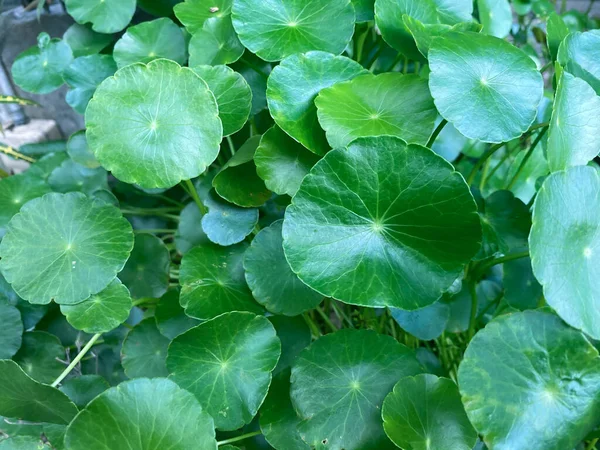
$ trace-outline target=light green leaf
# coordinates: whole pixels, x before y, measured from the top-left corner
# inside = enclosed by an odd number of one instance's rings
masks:
[[[215,99],[205,83],[190,69],[181,67],[175,62],[162,59],[153,61],[146,65],[138,63],[120,69],[114,76],[107,79],[99,86],[86,111],[87,140],[90,147],[101,164],[121,181],[147,188],[166,188],[201,174],[217,157],[222,136],[222,128]]]
[[[18,351],[21,346],[22,340],[22,336],[24,329],[20,311],[14,306],[9,303],[8,300],[4,300],[0,292],[0,316],[2,321],[2,325],[0,328],[0,359],[10,359]]]
[[[508,0],[477,0],[480,21],[483,26],[483,33],[501,38],[505,38],[510,32],[513,20],[511,7]]]
[[[130,224],[122,216],[118,208],[97,203],[80,193],[61,194],[51,193],[27,203],[8,225],[7,232],[0,245],[0,268],[4,276],[20,297],[32,303],[45,304],[53,300],[60,304],[76,304],[104,289],[123,267],[133,246],[133,235]]]
[[[197,320],[187,316],[179,303],[179,290],[172,289],[162,296],[156,307],[155,314],[155,321],[160,332],[169,339],[172,339],[178,335],[199,324]]]
[[[228,15],[221,18],[210,18],[206,20],[202,28],[195,32],[192,37],[189,44],[189,66],[194,68],[200,65],[217,65],[230,64],[238,60],[244,52],[244,47],[240,41],[234,29],[231,21],[231,17]]]
[[[569,30],[562,17],[554,11],[548,16],[547,23],[547,42],[548,50],[553,61],[557,59],[559,47],[562,42],[567,36],[569,34]]]
[[[154,318],[150,317],[145,319],[131,329],[124,340],[121,352],[122,356],[122,364],[126,374],[129,378],[146,377],[166,377],[168,374],[166,366],[167,349],[169,345],[170,340],[159,332]]]
[[[253,208],[240,208],[221,199],[212,189],[204,202],[209,211],[206,215],[203,216],[201,222],[202,228],[211,242],[224,246],[232,245],[243,241],[254,229],[258,222],[259,214],[257,209]]]
[[[0,450],[53,450],[49,443],[45,443],[41,441],[39,437],[27,436],[15,436],[8,439],[0,440]]]
[[[473,12],[473,0],[433,0],[436,5],[440,21],[445,24],[453,25],[462,22],[469,22],[473,20],[472,14]]]
[[[204,232],[201,225],[202,214],[195,202],[187,204],[180,214],[180,218],[175,236],[175,242],[177,250],[181,253],[184,254],[197,245],[203,245],[210,242],[210,241]]]
[[[385,431],[388,436],[398,447],[408,450],[426,449],[447,450],[471,450],[477,439],[477,433],[473,428],[468,419],[462,404],[458,388],[454,382],[445,378],[440,378],[430,374],[422,374],[412,377],[407,377],[400,380],[394,387],[393,391],[385,399],[382,410]]]
[[[578,32],[574,32],[568,35],[559,46],[557,60],[566,71],[577,77],[581,78],[594,88],[597,94],[600,94],[600,30],[592,30],[584,33]]]
[[[90,26],[74,23],[67,29],[63,35],[63,39],[71,48],[75,58],[94,54],[98,53],[106,47],[113,41],[113,36],[99,33],[92,30]]]
[[[232,0],[187,0],[175,6],[174,11],[176,16],[186,28],[188,32],[192,35],[202,28],[207,19],[212,18],[220,18],[228,16],[231,12],[231,6]]]
[[[266,3],[249,0],[234,0],[232,10],[233,25],[245,47],[266,61],[279,61],[290,55],[315,50],[319,50],[337,54],[342,53],[350,41],[354,32],[355,12],[350,0],[276,0]]]
[[[71,135],[67,143],[67,148],[66,150],[69,156],[73,161],[86,167],[92,169],[96,168],[100,166],[93,154],[88,147],[84,129]]]
[[[142,378],[125,382],[104,392],[93,400],[76,418],[69,426],[65,438],[65,446],[67,450],[142,450],[164,448],[167,444],[171,450],[217,450],[213,419],[205,412],[193,395],[177,386],[173,381],[162,378],[149,379]],[[118,432],[107,432],[107,430],[117,430]]]
[[[80,408],[84,408],[90,401],[110,387],[107,381],[99,375],[91,375],[83,375],[66,379],[62,384],[59,389],[64,393]]]
[[[164,58],[172,60],[180,64],[185,64],[187,57],[186,42],[182,31],[170,18],[160,18],[155,20],[141,23],[127,29],[126,33],[118,40],[114,47],[113,57],[119,68],[137,62],[146,63],[159,58]]]
[[[398,73],[386,73],[378,75],[364,75],[322,90],[315,100],[320,124],[325,129],[328,141],[332,148],[344,147],[358,137],[389,135],[399,137],[409,143],[425,144],[432,133],[437,113],[427,85],[427,81],[415,75],[405,75]]]
[[[498,317],[477,334],[470,343],[458,371],[458,380],[464,406],[471,422],[484,439],[488,448],[505,449],[527,448],[534,450],[561,450],[575,447],[597,423],[600,406],[598,399],[600,391],[600,359],[597,351],[582,334],[568,327],[557,317],[550,313],[538,311],[526,311]]]
[[[120,31],[127,27],[135,12],[136,4],[136,0],[65,0],[65,5],[69,14],[77,23],[82,24],[91,23],[92,29],[99,33],[115,33]]]
[[[325,154],[329,149],[325,134],[318,123],[317,110],[314,101],[320,91],[337,83],[349,80],[359,75],[368,73],[360,64],[348,58],[319,51],[311,51],[306,53],[289,56],[273,69],[267,84],[267,97],[269,110],[276,123],[290,136],[313,152],[319,155]]]
[[[470,32],[450,32],[434,40],[429,51],[429,61],[431,69],[429,84],[436,106],[442,116],[451,123],[466,137],[487,142],[505,142],[518,137],[531,126],[535,119],[543,91],[543,80],[533,60],[523,52],[502,39]],[[502,120],[498,121],[498,112],[501,112]]]
[[[450,309],[448,305],[440,301],[426,307],[412,311],[408,311],[395,308],[390,309],[392,316],[402,329],[419,339],[427,341],[438,338],[446,328],[450,314]]]
[[[271,372],[275,367],[280,356],[281,346],[273,327],[266,318],[245,312],[230,312],[203,323],[176,337],[169,347],[167,363],[171,378],[180,386],[192,392],[215,421],[216,427],[221,430],[233,430],[249,423],[256,414],[266,395],[271,381]]]
[[[600,277],[600,210],[597,206],[597,200],[600,195],[600,176],[597,170],[591,167],[575,167],[563,172],[557,172],[547,177],[539,192],[534,205],[531,230],[529,241],[533,271],[537,279],[543,287],[546,301],[568,324],[585,332],[596,339],[600,339],[600,330],[597,325],[600,320],[600,285],[596,282]]]
[[[41,331],[31,331],[23,334],[23,339],[22,344],[18,352],[14,355],[13,360],[20,365],[23,370],[33,379],[42,383],[50,384],[58,377],[65,368],[61,360],[65,359],[65,351],[59,339],[54,335]]]
[[[285,255],[292,269],[306,284],[324,295],[336,298],[347,303],[369,306],[390,306],[413,310],[434,303],[453,282],[480,247],[481,229],[475,203],[464,180],[448,163],[428,149],[414,145],[408,146],[398,138],[382,136],[357,140],[346,149],[337,149],[330,152],[310,171],[287,211],[283,229]]]
[[[88,104],[98,86],[102,81],[115,73],[117,67],[113,59],[110,55],[96,55],[83,56],[76,59],[67,67],[63,75],[64,81],[72,88],[66,95],[66,102],[80,114],[84,114]]]
[[[55,192],[67,193],[68,192],[82,192],[89,195],[98,190],[108,189],[107,174],[106,170],[101,167],[91,169],[81,165],[68,158],[58,167],[51,172],[48,178],[48,183]]]

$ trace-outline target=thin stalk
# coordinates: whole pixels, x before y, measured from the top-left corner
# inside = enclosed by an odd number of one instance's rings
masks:
[[[121,209],[121,213],[124,215],[150,216],[153,216],[166,218],[175,221],[179,221],[179,216],[164,213],[156,212],[147,212],[143,211],[131,210]]]
[[[135,228],[134,233],[142,233],[163,234],[171,234],[176,232],[176,230],[172,229],[136,229]]]
[[[263,433],[259,430],[256,431],[252,432],[251,432],[235,437],[227,439],[222,441],[218,441],[216,445],[220,446],[233,443],[249,438],[260,435]]]
[[[471,297],[471,307],[468,334],[469,342],[475,334],[476,321],[477,317],[478,301],[476,289],[476,283],[473,279],[469,284],[469,289]]]
[[[348,317],[343,308],[339,308],[335,301],[332,301],[331,305],[338,316],[341,316],[346,322],[350,328],[354,328],[354,326],[351,319]]]
[[[561,5],[560,14],[561,14],[565,13],[567,5],[567,0],[562,0]]]
[[[0,178],[5,178],[9,177],[9,173],[8,173],[2,169],[0,167]]]
[[[36,161],[35,159],[25,155],[17,151],[13,148],[12,147],[0,144],[0,152],[1,152],[14,158],[23,160],[32,163]]]
[[[486,183],[489,176],[489,170],[491,162],[489,158],[484,165],[481,179],[479,185],[479,190],[482,191],[485,184]]]
[[[157,299],[149,298],[143,298],[135,301],[133,301],[132,306],[134,307],[142,305],[146,303],[156,303],[156,301],[152,301]]]
[[[306,322],[311,330],[314,337],[317,338],[321,336],[322,335],[318,327],[317,326],[307,313],[304,313],[303,316]]]
[[[509,183],[506,190],[510,190],[515,184],[522,173],[528,161],[531,157],[535,149],[547,131],[549,127],[544,127],[538,135],[523,159],[511,181]]]
[[[385,71],[385,72],[389,72],[393,70],[404,57],[405,56],[400,53],[399,53],[392,63]]]
[[[366,29],[364,33],[359,36],[357,40],[356,51],[356,56],[355,60],[360,63],[363,53],[365,41],[371,30],[371,25],[369,24]]]
[[[403,68],[402,70],[403,74],[407,74],[408,72],[409,59],[406,57],[404,57],[404,61]]]
[[[586,445],[586,450],[592,450],[596,448],[596,445],[600,438],[596,438],[592,440],[591,440],[587,446]]]
[[[510,156],[512,152],[507,148],[507,150],[505,154],[500,160],[488,174],[487,177],[480,186],[480,191],[482,191],[484,186],[487,181],[487,180],[491,179],[496,172],[506,161]]]
[[[589,15],[591,11],[596,0],[590,0],[588,7],[585,12],[585,15]]]
[[[338,331],[338,328],[332,323],[330,319],[327,315],[321,308],[322,307],[317,306],[315,309],[320,316],[330,329],[334,332]]]
[[[227,136],[226,139],[227,140],[231,155],[233,157],[236,151],[235,146],[231,137],[232,136]]]
[[[539,123],[531,126],[528,131],[529,132],[542,128],[547,127],[549,126],[549,122],[542,122],[544,123]]]
[[[98,333],[93,336],[73,360],[69,365],[61,374],[50,386],[55,387],[73,370],[88,351],[100,337],[102,333]]]
[[[476,275],[475,279],[478,279],[485,274],[485,272],[496,265],[501,264],[515,260],[524,258],[529,256],[529,251],[523,251],[509,254],[501,257],[496,258],[492,260],[480,265],[475,271]]]
[[[367,67],[369,71],[373,71],[376,62],[379,57],[383,51],[384,50],[384,46],[381,42],[378,44],[378,48],[374,55],[371,58],[365,65],[365,67]]]
[[[202,215],[203,215],[207,214],[208,210],[207,209],[202,202],[193,184],[190,180],[185,180],[184,182],[188,190],[188,192],[193,199],[197,205]]]
[[[553,63],[554,62],[550,61],[547,63],[539,70],[542,75],[546,70],[547,70],[553,66]]]
[[[436,139],[439,135],[447,123],[448,123],[446,119],[443,119],[440,123],[436,128],[428,141],[426,145],[426,147],[431,148]]]
[[[479,170],[483,165],[487,159],[488,159],[497,151],[505,145],[505,143],[500,143],[492,146],[481,156],[475,164],[469,175],[466,182],[470,185],[472,184]]]

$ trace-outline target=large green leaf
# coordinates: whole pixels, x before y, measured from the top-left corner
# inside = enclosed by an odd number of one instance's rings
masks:
[[[537,279],[543,287],[547,303],[570,325],[584,331],[596,339],[600,339],[600,286],[597,281],[600,276],[600,210],[597,205],[600,194],[600,177],[597,170],[591,167],[575,167],[563,172],[557,172],[546,178],[535,201],[529,241],[533,271]]]
[[[395,448],[385,435],[382,425],[381,406],[385,398],[399,378],[419,374],[422,370],[413,352],[389,336],[379,335],[372,331],[344,329],[335,333],[321,337],[302,353],[292,369],[291,384],[291,398],[296,410],[303,420],[298,427],[301,437],[312,447],[323,444],[323,448],[334,450],[390,450]]]
[[[175,62],[162,59],[153,61],[146,65],[139,63],[124,67],[99,86],[86,111],[86,120],[88,144],[101,164],[120,180],[146,188],[166,188],[201,174],[217,157],[222,136],[222,128],[215,99],[205,83],[190,69],[181,67]]]
[[[167,366],[173,380],[196,396],[207,412],[214,418],[216,427],[222,430],[234,430],[250,422],[256,414],[266,395],[271,381],[271,372],[275,367],[280,355],[281,345],[270,322],[264,317],[245,312],[230,312],[222,315],[201,324],[176,337],[169,347]]]
[[[600,98],[587,82],[576,77],[565,71],[560,78],[555,97],[548,137],[547,154],[548,163],[551,171],[563,170],[571,166],[584,165],[597,156],[600,151],[600,143],[597,137],[597,132],[600,127]]]
[[[145,319],[135,326],[127,335],[123,343],[121,352],[122,356],[122,364],[126,374],[129,378],[146,377],[158,377],[167,376],[166,362],[167,350],[170,340],[159,332],[154,318],[150,317]]]
[[[231,12],[231,6],[232,0],[186,0],[182,3],[178,4],[174,7],[174,12],[177,17],[186,28],[189,33],[192,34],[201,29],[207,19],[213,18],[220,18],[228,16]]]
[[[63,75],[64,81],[72,88],[66,95],[66,102],[80,114],[84,114],[90,99],[91,99],[98,85],[106,78],[113,75],[117,69],[115,62],[110,55],[101,55],[96,54],[77,58],[66,68]]]
[[[312,51],[302,54],[295,54],[284,59],[281,64],[275,67],[268,79],[267,88],[267,99],[270,113],[279,127],[292,137],[314,153],[321,155],[330,149],[325,134],[318,123],[317,110],[314,101],[320,91],[339,82],[350,80],[358,75],[368,73],[360,64],[348,58],[319,51]]]
[[[390,306],[413,310],[434,303],[458,276],[480,247],[481,229],[475,203],[463,178],[444,160],[430,150],[416,145],[408,146],[396,137],[375,137],[358,139],[346,149],[337,149],[330,152],[307,175],[286,213],[283,229],[285,255],[293,271],[308,285],[324,295],[336,298],[347,303],[369,306]]]
[[[61,305],[61,311],[65,316],[68,322],[75,328],[91,334],[108,332],[116,328],[128,318],[132,305],[131,297],[127,288],[121,283],[119,279],[115,278],[108,286],[100,292],[91,296],[83,302],[73,305]]]
[[[56,336],[43,331],[31,331],[23,334],[23,341],[19,351],[15,354],[13,358],[30,377],[39,382],[49,384],[53,382],[61,373],[65,369],[65,365],[61,362],[65,357],[65,350],[60,341]]]
[[[203,203],[208,209],[208,213],[203,216],[201,222],[202,228],[210,241],[223,246],[227,246],[239,243],[245,239],[254,229],[258,222],[259,214],[258,209],[252,208],[242,208],[227,202],[220,197],[212,189]]]
[[[518,137],[531,126],[535,119],[543,91],[543,80],[533,60],[523,52],[502,39],[471,32],[451,32],[433,40],[429,53],[430,70],[429,85],[437,108],[442,116],[451,123],[466,137],[487,142],[505,142]]]
[[[15,361],[5,360],[0,360],[0,415],[8,418],[25,420],[31,422],[43,422],[61,424],[68,424],[77,413],[77,409],[67,396],[55,388],[36,382],[25,373]]]
[[[136,4],[136,0],[65,0],[67,11],[74,20],[80,24],[91,23],[92,29],[97,32],[102,33],[113,33],[118,32],[127,27],[135,12]]]
[[[412,377],[407,377],[400,380],[394,387],[393,391],[385,399],[382,410],[382,415],[386,434],[398,447],[408,450],[428,449],[445,450],[471,450],[474,446],[477,439],[477,434],[470,423],[462,404],[458,388],[454,382],[445,378],[440,378],[430,374],[422,374]]]
[[[282,221],[276,221],[258,233],[253,240],[250,247],[245,253],[244,262],[245,276],[254,298],[268,310],[273,313],[293,316],[314,308],[321,302],[323,296],[306,285],[293,273],[284,255],[282,244]]]
[[[200,319],[209,319],[229,311],[246,311],[261,313],[262,309],[254,300],[244,277],[243,258],[248,245],[243,243],[235,246],[224,247],[212,244],[204,244],[194,248],[184,255],[181,263],[180,280],[182,287],[180,302],[187,315]]]
[[[146,63],[159,58],[164,58],[172,60],[180,64],[185,64],[187,57],[186,42],[182,31],[170,18],[161,18],[152,21],[144,22],[129,28],[125,34],[115,44],[113,53],[114,59],[119,68],[137,62]]]
[[[350,0],[276,0],[268,2],[256,2],[252,0],[234,0],[232,10],[233,25],[245,47],[266,61],[278,61],[290,55],[315,50],[321,50],[336,54],[342,53],[350,41],[354,32],[355,12]]]
[[[480,21],[483,26],[483,33],[501,38],[505,38],[510,32],[513,20],[511,7],[508,0],[477,0]]]
[[[71,49],[68,44],[58,39],[51,39],[49,35],[45,32],[38,35],[37,47],[32,47],[20,54],[14,62],[11,69],[14,82],[21,88],[26,91],[38,94],[44,94],[49,93],[59,88],[64,82],[63,77],[63,73],[71,63],[73,57]]]
[[[405,75],[398,73],[386,73],[378,75],[365,75],[346,82],[339,83],[321,91],[315,101],[318,111],[319,122],[326,132],[327,139],[332,148],[342,147],[359,137],[387,135],[399,137],[409,143],[426,144],[433,130],[437,113],[427,85],[427,81],[415,75]]]
[[[104,289],[123,267],[133,246],[133,235],[130,224],[123,218],[118,208],[92,200],[80,193],[59,194],[51,193],[27,203],[8,225],[7,232],[0,245],[0,268],[4,276],[20,297],[32,303],[45,304],[53,300],[60,304],[76,304]]]
[[[233,27],[230,16],[226,16],[221,18],[210,18],[206,20],[202,28],[194,33],[189,44],[189,66],[194,68],[200,65],[215,65],[230,64],[240,59],[244,52],[244,47],[240,41]]]
[[[69,426],[65,438],[65,448],[71,450],[141,450],[169,448],[171,450],[217,450],[212,419],[204,410],[192,394],[180,388],[170,380],[162,378],[149,379],[142,378],[125,382],[104,392],[93,400],[76,418]]]
[[[565,37],[558,49],[557,60],[566,70],[575,76],[581,78],[593,87],[596,93],[600,94],[600,30],[592,30],[584,33],[578,32],[574,32]]]
[[[488,448],[503,449],[561,450],[573,448],[596,426],[600,408],[600,359],[597,351],[581,333],[568,327],[557,317],[550,313],[538,311],[528,311],[500,316],[474,337],[466,351],[464,359],[459,368],[458,379],[463,402],[471,423],[483,437]]]
[[[74,57],[77,58],[83,56],[95,54],[99,52],[109,45],[113,40],[113,36],[105,34],[98,33],[92,30],[90,26],[74,23],[67,29],[63,35],[63,40],[71,47]]]
[[[0,328],[0,359],[9,359],[18,351],[21,346],[22,340],[22,336],[24,329],[23,323],[19,309],[3,299],[0,293],[0,316],[2,319],[2,325]]]

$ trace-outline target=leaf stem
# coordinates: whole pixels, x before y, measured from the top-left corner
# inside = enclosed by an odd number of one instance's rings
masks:
[[[307,313],[305,312],[303,316],[306,322],[311,330],[314,337],[317,338],[321,336],[322,335],[318,327],[317,326]]]
[[[431,148],[437,138],[445,126],[448,122],[445,118],[438,125],[429,139],[426,145],[426,147]]]
[[[354,328],[354,325],[352,321],[346,313],[343,308],[341,308],[337,305],[335,300],[332,299],[331,305],[334,310],[334,311],[340,318],[340,320],[344,319],[350,328]]]
[[[522,173],[528,161],[531,157],[535,149],[549,128],[547,127],[543,128],[536,138],[523,159],[511,181],[509,183],[506,190],[510,190],[513,188],[519,177]]]
[[[4,153],[14,158],[23,160],[28,162],[33,163],[36,161],[35,159],[27,156],[17,151],[13,148],[12,147],[0,144],[0,152]]]
[[[231,155],[233,157],[236,151],[235,146],[231,137],[232,136],[227,136],[226,139],[227,140]]]
[[[259,430],[251,432],[239,436],[220,441],[217,442],[217,446],[220,446],[228,444],[233,443],[252,437],[257,436],[262,434],[263,433]]]
[[[513,253],[500,257],[494,259],[486,262],[477,267],[475,271],[476,277],[474,277],[475,280],[479,279],[486,271],[495,266],[501,264],[515,260],[524,258],[529,256],[529,251],[524,251],[520,252]]]
[[[398,53],[398,54],[392,63],[385,71],[386,72],[391,72],[405,56],[400,53]]]
[[[592,440],[591,440],[587,446],[586,446],[585,450],[594,450],[596,447],[596,445],[600,438],[596,438]]]
[[[179,217],[176,215],[157,212],[138,210],[133,210],[121,209],[121,213],[124,215],[150,216],[162,217],[165,218],[170,219],[174,221],[179,221]]]
[[[317,306],[315,309],[317,312],[332,331],[334,332],[338,331],[338,328],[332,323],[330,319],[320,306]]]
[[[381,42],[378,44],[378,48],[374,54],[371,58],[365,65],[365,67],[367,67],[369,71],[373,71],[376,62],[379,57],[385,48],[383,44]]]
[[[208,211],[207,209],[202,202],[193,184],[190,180],[186,180],[184,181],[186,188],[187,186],[188,193],[193,199],[197,205],[202,215],[206,215]]]
[[[176,230],[172,229],[135,229],[134,232],[135,233],[139,234],[140,233],[163,234],[172,234],[176,232]]]
[[[476,289],[476,281],[472,279],[469,283],[469,289],[471,297],[471,307],[468,334],[469,342],[475,334],[476,321],[477,317],[478,301]]]
[[[472,184],[479,170],[483,165],[486,161],[488,159],[497,151],[505,145],[505,143],[500,143],[492,146],[481,156],[475,164],[469,175],[466,182],[470,185]]]
[[[93,336],[73,360],[69,365],[61,374],[51,385],[52,387],[56,387],[77,365],[83,357],[94,344],[100,337],[102,333],[98,333]]]
[[[542,74],[551,67],[552,67],[553,63],[554,62],[550,61],[544,65],[539,71]]]

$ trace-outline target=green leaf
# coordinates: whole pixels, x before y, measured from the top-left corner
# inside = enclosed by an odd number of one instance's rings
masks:
[[[20,297],[32,303],[46,304],[53,300],[60,304],[76,304],[103,290],[123,267],[133,246],[133,234],[130,225],[117,208],[94,201],[80,193],[59,194],[51,193],[27,203],[8,225],[7,232],[0,245],[0,268],[4,276]]]
[[[451,123],[466,137],[487,142],[505,142],[518,137],[530,127],[534,121],[537,113],[537,107],[542,97],[543,85],[542,77],[532,59],[520,50],[500,38],[469,32],[450,32],[434,40],[429,51],[429,60],[431,71],[429,78],[429,86],[437,108],[442,116]],[[499,111],[504,120],[498,122]]]
[[[244,47],[240,41],[233,27],[230,16],[228,15],[221,18],[210,18],[206,20],[202,28],[195,32],[192,37],[189,44],[189,66],[193,68],[202,65],[215,65],[230,64],[238,60],[244,52]]]
[[[250,114],[252,101],[252,92],[249,85],[241,75],[225,65],[213,66],[202,65],[193,67],[193,69],[207,84],[216,99],[219,111],[219,116],[223,124],[223,135],[228,136],[235,133],[241,129],[247,121]]]
[[[280,355],[281,345],[270,322],[264,317],[244,312],[230,312],[203,323],[176,337],[169,347],[167,363],[171,378],[183,388],[193,393],[215,421],[216,427],[221,430],[233,430],[249,423],[256,414],[266,395],[271,381],[271,372],[275,367]]]
[[[168,249],[161,239],[151,234],[145,233],[140,233],[135,235],[135,243],[132,252],[119,277],[129,290],[133,298],[142,298],[146,297],[155,298],[159,298],[167,291],[169,282],[170,254]]]
[[[505,38],[510,32],[513,20],[511,7],[508,0],[477,0],[480,21],[483,26],[483,33],[501,38]]]
[[[156,307],[155,314],[155,321],[160,332],[169,339],[173,339],[178,335],[199,324],[197,320],[187,316],[179,303],[179,291],[172,289],[162,296]]]
[[[422,369],[413,352],[389,336],[379,335],[372,331],[344,329],[322,337],[301,353],[292,370],[291,383],[291,398],[297,412],[303,420],[298,427],[301,437],[312,447],[323,444],[323,448],[334,450],[384,450],[396,448],[384,434],[380,409],[385,397],[400,378],[420,373]]]
[[[2,299],[0,294],[0,316],[2,319],[2,325],[0,328],[0,359],[10,359],[18,351],[21,346],[22,340],[22,336],[24,329],[20,311],[14,306],[7,301]]]
[[[354,31],[355,13],[350,0],[277,0],[266,3],[249,0],[234,0],[232,10],[233,25],[245,47],[266,61],[279,61],[290,55],[315,50],[325,51],[336,54],[342,53],[351,40]]]
[[[195,202],[187,204],[180,214],[179,218],[180,218],[175,236],[175,240],[176,248],[180,253],[185,254],[194,247],[198,245],[203,245],[210,242],[210,241],[203,230],[201,224],[202,214]]]
[[[107,176],[106,170],[101,167],[91,169],[77,163],[70,159],[67,159],[58,167],[51,172],[48,178],[48,183],[55,192],[67,193],[68,192],[82,192],[89,195],[98,190],[108,189]]]
[[[556,92],[548,136],[547,155],[550,171],[562,170],[572,166],[584,165],[597,156],[600,151],[600,144],[597,138],[597,131],[600,127],[600,99],[590,85],[583,80],[573,76],[565,71],[560,78]]]
[[[551,450],[574,448],[596,424],[600,408],[598,397],[600,389],[600,359],[597,351],[582,334],[568,327],[558,318],[552,314],[539,311],[526,311],[501,316],[489,324],[474,337],[466,351],[464,359],[459,368],[458,379],[463,402],[471,423],[483,437],[488,448],[521,448]]]
[[[158,329],[154,318],[150,317],[145,319],[135,326],[127,335],[123,343],[121,352],[122,356],[122,364],[126,374],[129,378],[146,377],[166,377],[168,374],[166,366],[167,349],[169,345],[170,340],[161,334]]]
[[[319,51],[311,51],[303,54],[297,54],[287,57],[277,66],[273,70],[268,79],[267,88],[267,98],[270,113],[275,121],[287,134],[313,152],[319,155],[325,154],[329,149],[325,134],[318,123],[317,110],[314,101],[320,91],[337,83],[349,80],[359,75],[368,73],[360,64],[348,58]]]
[[[415,75],[403,75],[399,73],[385,73],[378,75],[364,75],[349,81],[340,83],[321,91],[315,101],[318,111],[319,122],[326,132],[327,139],[332,148],[344,147],[358,137],[389,135],[399,137],[409,143],[425,144],[432,133],[437,113],[427,85],[427,81]]]
[[[34,175],[29,171],[24,173],[0,179],[0,239],[5,235],[7,225],[13,216],[18,213],[22,206],[29,201],[52,191],[47,183],[41,178]]]
[[[53,382],[62,372],[66,366],[61,362],[65,357],[65,350],[60,341],[56,336],[42,331],[31,331],[23,334],[23,340],[20,348],[13,358],[30,377],[39,382],[49,384]]]
[[[61,305],[60,309],[65,316],[68,322],[75,328],[91,334],[96,333],[103,333],[111,331],[127,320],[132,306],[131,296],[128,289],[123,285],[119,279],[115,278],[105,289],[82,302],[74,305]]]
[[[421,340],[427,341],[438,338],[446,328],[450,314],[450,309],[446,303],[439,301],[433,304],[417,310],[410,311],[394,308],[390,309],[392,316],[402,329]]]
[[[186,28],[189,33],[193,34],[202,28],[207,19],[212,18],[220,18],[228,16],[231,12],[231,6],[232,0],[186,0],[182,3],[179,3],[173,8],[176,16]]]
[[[63,40],[71,47],[73,55],[76,58],[99,53],[113,41],[113,36],[99,33],[92,30],[90,26],[74,23],[67,29],[63,35]]]
[[[75,59],[66,69],[63,75],[64,81],[72,88],[66,95],[66,102],[80,114],[84,114],[88,104],[99,84],[108,77],[113,75],[117,69],[115,62],[110,55],[96,55],[83,56]]]
[[[99,33],[115,33],[120,31],[127,27],[135,12],[136,4],[136,0],[65,0],[65,5],[69,14],[77,23],[82,24],[91,23],[92,29]]]
[[[234,66],[235,70],[243,76],[251,87],[252,93],[252,106],[251,115],[255,115],[267,108],[266,92],[267,86],[267,78],[270,73],[272,68],[271,64],[264,61],[250,53],[248,53],[245,58],[252,66],[251,68],[247,65],[239,62]]]
[[[600,276],[599,252],[600,244],[600,211],[597,207],[597,199],[600,194],[600,177],[597,170],[591,167],[575,167],[563,172],[557,172],[547,177],[539,192],[534,205],[531,231],[529,239],[533,271],[537,279],[543,287],[546,301],[568,324],[587,333],[595,339],[600,339],[600,331],[597,325],[600,318],[600,287],[596,281]]]
[[[235,246],[223,247],[212,244],[206,244],[194,248],[184,255],[180,268],[180,282],[182,286],[180,301],[181,305],[189,316],[200,319],[210,319],[226,312],[233,311],[246,311],[260,313],[264,310],[255,302],[244,278],[243,257],[248,246],[244,243]]]
[[[448,163],[428,149],[414,145],[408,146],[398,138],[382,136],[357,140],[347,148],[330,151],[308,174],[286,213],[283,230],[285,255],[292,269],[303,282],[324,295],[336,298],[347,303],[369,306],[390,306],[406,309],[417,309],[434,303],[458,276],[480,247],[481,229],[474,201],[464,180]]]
[[[47,154],[42,157],[30,166],[28,170],[29,173],[38,177],[46,181],[52,171],[68,158],[68,155],[63,151],[59,152]]]
[[[278,315],[268,316],[269,321],[272,323],[281,342],[281,355],[278,363],[276,367],[273,371],[273,376],[292,366],[296,360],[297,356],[311,343],[311,332],[303,316],[290,317]]]
[[[115,45],[113,54],[115,62],[119,68],[138,62],[147,63],[159,58],[164,58],[172,60],[180,64],[185,64],[187,57],[186,42],[182,31],[170,18],[160,18],[155,20],[141,23],[127,29],[126,33],[119,39]]]
[[[528,257],[504,263],[503,268],[504,299],[508,305],[520,310],[529,309],[535,309],[542,297],[542,287],[535,278],[532,268],[531,261]]]
[[[562,17],[554,11],[548,16],[547,23],[547,45],[552,61],[555,61],[557,58],[559,47],[562,42],[567,36],[569,34],[569,30]]]
[[[262,137],[259,145],[254,156],[257,174],[263,179],[266,187],[277,194],[293,196],[299,188],[303,178],[307,175],[314,164],[318,161],[319,157],[310,152],[275,125],[268,130]]]
[[[39,437],[27,436],[17,436],[7,439],[0,441],[0,450],[53,450],[49,443],[45,443],[41,441]]]
[[[201,222],[202,228],[211,242],[224,246],[232,245],[243,241],[254,229],[258,221],[259,214],[257,209],[251,208],[241,208],[229,203],[222,199],[212,190],[203,202],[210,212],[203,216]]]
[[[205,83],[190,69],[180,67],[177,63],[163,59],[153,61],[146,65],[139,63],[121,68],[114,76],[107,79],[99,86],[86,111],[87,140],[98,161],[117,178],[125,182],[147,188],[166,188],[201,174],[217,157],[222,136],[222,128],[215,99]]]
[[[37,46],[24,51],[15,60],[11,69],[14,82],[22,89],[28,92],[39,94],[46,94],[52,92],[64,84],[63,73],[71,63],[73,57],[71,49],[69,45],[59,39],[51,39],[47,33],[43,32],[38,37]]]
[[[66,150],[69,156],[74,162],[91,169],[96,168],[100,166],[87,144],[87,141],[85,135],[85,130],[81,130],[71,135],[68,141]]]
[[[374,19],[374,6],[375,0],[351,0],[354,7],[356,16],[356,21],[357,23],[370,21]]]
[[[434,448],[438,450],[471,450],[477,439],[477,433],[470,424],[462,404],[458,388],[454,382],[445,378],[440,378],[430,374],[421,374],[413,377],[407,377],[400,380],[394,387],[393,391],[385,398],[382,411],[385,432],[392,441],[399,447],[408,450]]]
[[[213,419],[206,413],[192,394],[180,388],[171,380],[160,378],[150,379],[142,378],[125,382],[104,392],[93,400],[76,418],[69,426],[65,438],[65,446],[67,450],[78,450],[84,448],[88,450],[139,450],[164,448],[165,444],[172,450],[217,450]],[[118,432],[107,432],[107,430],[118,430]]]
[[[565,70],[575,76],[584,80],[593,87],[597,94],[600,94],[600,66],[598,63],[600,56],[599,46],[600,44],[600,30],[592,30],[584,33],[578,32],[574,32],[565,37],[558,50],[557,60]]]
[[[473,11],[473,0],[433,0],[436,5],[439,16],[440,22],[446,24],[453,25],[459,22],[471,22],[473,19],[472,15]]]
[[[110,387],[107,381],[99,375],[83,375],[66,379],[62,384],[59,389],[69,397],[78,408],[85,408],[86,405],[97,396],[102,393]]]
[[[259,232],[253,240],[244,257],[245,277],[255,299],[269,311],[275,314],[282,314],[292,316],[297,315],[314,308],[321,302],[323,296],[306,285],[293,273],[285,257],[283,250],[282,227],[283,221],[279,220]]]
[[[25,373],[16,362],[8,360],[0,360],[0,414],[5,417],[33,422],[44,422],[60,424],[68,424],[77,413],[77,409],[67,396],[55,388],[36,382]]]
[[[137,0],[137,6],[149,13],[155,16],[173,16],[173,7],[184,0]]]
[[[448,305],[450,309],[450,314],[446,328],[446,331],[453,333],[460,333],[468,330],[469,326],[472,304],[472,300],[467,283],[463,281],[460,286],[461,290],[452,296],[449,292],[443,296],[441,301]],[[502,293],[501,286],[495,281],[487,279],[477,283],[476,290],[478,300],[477,311],[477,317],[480,317],[486,311],[491,313],[495,311],[489,308],[492,303],[499,300],[499,297]]]

